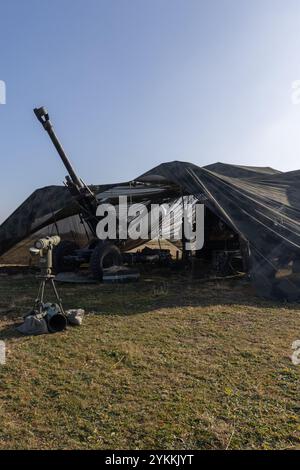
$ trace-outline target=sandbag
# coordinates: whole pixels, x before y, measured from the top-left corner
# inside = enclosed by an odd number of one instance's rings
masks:
[[[83,318],[85,311],[82,309],[71,309],[66,311],[66,315],[67,319],[70,324],[79,326],[82,324]]]
[[[23,324],[22,324],[16,328],[19,332],[25,335],[36,335],[45,334],[49,333],[47,323],[45,319],[42,315],[28,315],[25,319]]]

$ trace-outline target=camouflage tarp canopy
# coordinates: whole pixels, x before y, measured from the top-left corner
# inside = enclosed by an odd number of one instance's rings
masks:
[[[249,243],[251,255],[251,271],[254,282],[257,286],[264,286],[264,292],[271,297],[280,291],[289,292],[288,296],[291,300],[297,297],[299,290],[296,280],[300,255],[300,187],[299,183],[300,171],[282,173],[269,167],[249,167],[218,163],[201,168],[191,163],[175,161],[161,164],[139,177],[134,182],[163,188],[174,187],[178,188],[178,195],[184,194],[193,196],[204,204]],[[61,230],[75,234],[85,234],[79,216],[79,209],[65,187],[52,186],[36,190],[0,227],[0,254],[4,253],[27,238],[46,228],[50,234]],[[122,185],[110,185],[93,187],[99,195],[118,187],[128,187],[129,183]],[[288,277],[280,278],[278,274],[280,268],[290,266],[294,274],[293,278]],[[99,202],[104,199],[99,196]],[[121,188],[119,194],[123,193]]]

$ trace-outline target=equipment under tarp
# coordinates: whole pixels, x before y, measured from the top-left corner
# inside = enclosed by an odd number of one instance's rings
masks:
[[[155,194],[155,201],[169,197],[169,200],[175,200],[175,196],[191,195],[219,217],[249,244],[250,254],[250,275],[259,292],[270,298],[278,297],[293,300],[298,299],[300,291],[298,278],[300,254],[300,188],[299,183],[300,171],[282,173],[269,167],[250,167],[218,163],[202,168],[190,163],[176,161],[162,164],[145,173],[130,183],[97,187],[97,200],[110,202],[112,198],[111,194],[117,186],[118,194],[122,195],[122,187],[133,191],[137,188],[160,188],[161,193],[153,191],[142,197],[152,202]],[[79,208],[65,187],[52,186],[35,191],[0,227],[0,256],[27,238],[46,228],[56,234],[58,224],[64,222],[66,232],[73,232],[67,221],[75,218],[79,219]]]

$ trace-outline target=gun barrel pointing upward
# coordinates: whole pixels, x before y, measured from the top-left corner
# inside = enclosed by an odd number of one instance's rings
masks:
[[[63,163],[73,183],[76,187],[80,188],[84,187],[84,185],[80,178],[77,175],[64,150],[54,130],[47,111],[43,106],[39,108],[34,108],[34,112],[37,118],[43,126],[50,138],[57,151],[60,156]]]

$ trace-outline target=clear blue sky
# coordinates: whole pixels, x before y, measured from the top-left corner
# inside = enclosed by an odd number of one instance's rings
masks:
[[[240,164],[271,166],[284,170],[299,169],[300,133],[300,107],[291,103],[291,82],[300,78],[300,0],[84,0],[2,0],[0,7],[0,78],[7,84],[7,105],[0,105],[0,156],[1,160],[0,221],[4,218],[36,188],[62,182],[65,171],[47,136],[35,119],[31,108],[46,105],[59,135],[79,174],[89,183],[116,182],[131,179],[161,162],[179,159],[202,165],[219,161]]]

